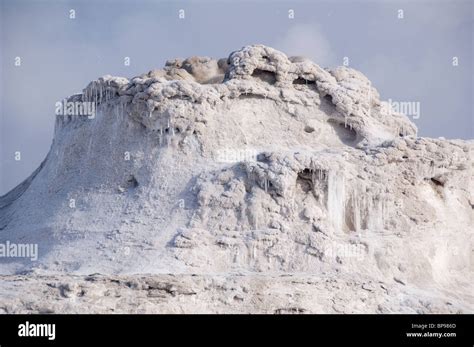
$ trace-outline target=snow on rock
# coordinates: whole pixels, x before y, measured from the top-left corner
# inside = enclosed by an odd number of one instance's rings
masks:
[[[93,81],[79,94],[69,97],[66,101],[94,103],[94,117],[75,115],[57,115],[53,144],[46,159],[28,179],[0,199],[0,241],[38,243],[39,259],[35,262],[17,258],[0,258],[0,273],[9,275],[25,271],[44,274],[69,273],[82,274],[185,273],[269,273],[342,274],[373,277],[379,280],[429,291],[436,288],[472,304],[473,280],[472,243],[474,230],[473,141],[420,138],[415,125],[403,114],[387,114],[377,91],[362,73],[346,67],[325,70],[307,59],[290,57],[270,47],[252,45],[231,53],[227,59],[216,60],[206,57],[169,60],[164,67],[130,79],[106,76]]]

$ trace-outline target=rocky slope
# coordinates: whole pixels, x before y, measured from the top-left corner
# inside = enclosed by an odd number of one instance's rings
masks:
[[[474,306],[456,297],[451,297],[441,290],[427,290],[403,285],[396,282],[387,282],[351,275],[321,273],[317,275],[284,274],[276,275],[254,274],[249,276],[215,275],[155,275],[107,276],[95,274],[87,276],[2,276],[2,299],[0,306],[0,313],[131,313],[138,314],[161,313],[240,313],[289,314],[322,313],[430,313],[436,312],[455,313],[473,312]]]
[[[90,83],[82,93],[66,99],[71,103],[91,102],[97,110],[94,118],[77,115],[57,116],[54,140],[47,158],[27,180],[0,199],[0,242],[38,243],[39,260],[0,258],[5,287],[34,295],[28,285],[38,282],[45,287],[52,277],[74,274],[66,283],[85,283],[84,274],[100,273],[106,276],[164,276],[170,272],[194,288],[201,301],[192,310],[208,312],[214,301],[223,299],[219,294],[207,296],[203,281],[251,282],[248,296],[262,295],[264,290],[253,284],[262,281],[280,293],[293,293],[297,285],[284,276],[294,277],[296,281],[316,282],[318,286],[305,285],[305,301],[297,308],[307,312],[332,312],[329,298],[313,303],[314,298],[332,290],[325,281],[336,281],[342,286],[349,312],[382,312],[375,303],[388,299],[390,312],[472,312],[473,296],[474,169],[472,141],[419,138],[414,124],[404,115],[390,112],[369,80],[359,72],[345,67],[327,70],[302,57],[289,57],[267,46],[246,46],[221,60],[199,57],[168,61],[162,70],[154,70],[132,79],[106,76]],[[284,295],[267,305],[218,305],[220,312],[272,312],[288,305]],[[172,299],[149,310],[175,312],[183,309]],[[70,307],[65,304],[52,309],[56,312],[73,312],[92,309],[88,304]],[[376,283],[372,299],[360,302],[366,283]],[[5,311],[23,311],[27,309],[14,297]],[[119,311],[137,311],[147,300],[120,307]],[[111,278],[102,279],[102,285],[115,287]],[[135,288],[115,288],[127,295]],[[108,297],[99,308],[109,310]],[[392,290],[389,298],[380,287]]]

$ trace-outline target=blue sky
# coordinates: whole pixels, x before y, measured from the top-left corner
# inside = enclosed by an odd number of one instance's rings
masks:
[[[341,65],[344,57],[348,57],[350,65],[366,74],[385,100],[421,102],[421,117],[414,120],[418,127],[420,136],[474,139],[473,90],[473,1],[467,1],[254,1],[63,1],[0,0],[1,4],[1,102],[1,179],[0,194],[4,194],[29,175],[44,158],[51,144],[54,124],[54,104],[64,97],[82,90],[89,81],[106,74],[130,77],[163,66],[166,59],[199,55],[221,58],[247,44],[262,43],[281,50],[290,55],[305,55],[326,68]],[[22,151],[22,161],[14,161],[14,151]],[[177,18],[179,9],[185,9],[185,20]],[[131,57],[131,66],[123,66],[124,57]],[[459,66],[452,66],[453,56],[459,57]],[[288,19],[288,9],[294,10],[295,19]],[[76,19],[69,19],[70,9],[75,9]],[[14,60],[21,56],[21,66],[14,66]],[[403,10],[404,19],[398,19],[399,9]]]

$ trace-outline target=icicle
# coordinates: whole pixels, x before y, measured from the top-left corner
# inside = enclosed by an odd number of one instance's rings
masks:
[[[384,229],[385,211],[385,207],[386,203],[384,194],[380,194],[379,197],[379,207],[378,209],[379,215],[377,220],[378,224],[378,228],[379,230],[383,230]]]
[[[353,190],[352,195],[352,207],[353,217],[354,231],[359,231],[360,229],[360,207],[358,197],[356,191],[357,190]]]
[[[382,210],[381,227],[383,229],[385,229],[385,222],[387,219],[387,198],[385,194],[384,194],[382,202]]]
[[[362,223],[366,214],[366,198],[365,187],[362,187],[358,192],[357,196],[359,211],[360,220],[359,223],[359,228],[362,229]]]
[[[118,112],[118,118],[123,119],[123,105],[121,101],[120,102],[120,98],[117,106]]]
[[[366,204],[367,202],[367,218],[366,222],[367,226],[367,229],[371,230],[373,228],[372,223],[373,203],[372,205],[373,198],[372,196],[368,196],[367,199]]]
[[[344,177],[343,173],[335,172],[331,170],[328,176],[328,198],[327,203],[328,215],[332,225],[337,232],[342,232],[342,225],[345,219],[345,186]]]
[[[346,129],[347,125],[347,115],[344,115],[344,123],[345,121],[344,126]]]
[[[266,193],[267,193],[268,187],[268,182],[267,178],[264,178],[264,188]]]
[[[384,228],[386,217],[386,203],[384,194],[380,193],[374,193],[370,199],[369,198],[369,203],[367,209],[367,219],[368,217],[367,225],[368,229],[375,230],[383,230]]]
[[[94,110],[97,110],[98,100],[98,91],[96,86],[95,89],[94,104]]]

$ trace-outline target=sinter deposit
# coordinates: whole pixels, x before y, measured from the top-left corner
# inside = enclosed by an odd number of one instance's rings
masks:
[[[474,198],[473,141],[418,138],[416,126],[404,115],[390,111],[366,76],[346,66],[327,70],[302,57],[291,57],[266,46],[254,45],[231,53],[227,60],[196,57],[167,61],[165,67],[133,78],[105,76],[91,82],[81,93],[67,98],[68,103],[89,105],[92,115],[64,113],[56,117],[55,137],[46,159],[28,179],[0,199],[0,243],[38,244],[38,259],[1,257],[0,270],[4,277],[0,310],[7,312],[41,311],[66,312],[86,312],[92,301],[95,312],[109,312],[111,301],[98,295],[112,286],[125,297],[133,297],[142,289],[149,312],[287,312],[474,312],[473,261]],[[174,299],[156,306],[148,296],[151,277],[165,282],[165,296],[167,282],[184,289],[178,304]],[[28,283],[60,289],[42,297],[29,290]],[[138,288],[113,284],[107,276],[136,279]],[[257,296],[271,291],[288,294],[261,302],[250,304]],[[135,306],[113,306],[116,312],[143,312]],[[96,273],[105,275],[91,285],[84,276]],[[89,297],[86,290],[75,290],[85,284],[99,292]],[[74,307],[67,301],[79,294],[82,304]],[[227,288],[212,283],[235,283]],[[76,288],[64,295],[63,286]],[[27,305],[40,299],[41,305]],[[173,273],[173,281],[163,277]]]

